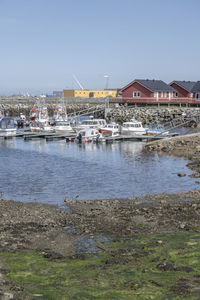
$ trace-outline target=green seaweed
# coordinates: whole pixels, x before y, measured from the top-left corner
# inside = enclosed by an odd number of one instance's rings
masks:
[[[199,299],[200,295],[200,291],[198,288],[200,284],[200,234],[195,231],[191,232],[186,232],[159,234],[142,234],[135,236],[123,238],[112,242],[106,245],[106,250],[97,254],[86,254],[82,257],[71,257],[63,259],[58,259],[53,261],[46,258],[40,253],[30,251],[26,251],[15,253],[1,253],[0,255],[4,260],[8,269],[7,277],[11,279],[13,283],[24,287],[24,291],[35,299],[118,299],[122,300],[135,299]]]

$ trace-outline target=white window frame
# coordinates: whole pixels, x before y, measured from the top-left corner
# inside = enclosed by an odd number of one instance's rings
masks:
[[[134,91],[133,94],[133,98],[140,98],[141,96],[141,92],[139,91]]]

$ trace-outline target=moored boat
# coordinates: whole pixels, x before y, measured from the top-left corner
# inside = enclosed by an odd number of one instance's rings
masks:
[[[100,134],[98,130],[94,128],[86,128],[81,130],[77,133],[76,140],[76,141],[81,142],[86,142],[84,143],[95,141]]]
[[[92,128],[99,129],[103,127],[107,124],[106,121],[107,120],[101,119],[91,119],[87,120],[84,120],[79,124],[72,128],[76,132],[78,132],[83,129]]]
[[[49,122],[43,123],[45,122],[33,122],[30,124],[30,128],[31,132],[55,132],[55,130],[53,126],[49,125]]]
[[[66,107],[64,104],[59,104],[61,105],[58,105],[56,109],[54,111],[53,120],[54,118],[55,122],[67,122],[68,120],[67,112]]]
[[[113,123],[109,123],[111,124],[108,124],[101,128],[99,130],[100,135],[97,137],[96,142],[103,142],[107,140],[107,138],[115,137],[120,136],[121,132],[121,128],[119,124]]]
[[[49,121],[48,111],[46,105],[43,104],[39,102],[32,108],[30,115],[30,130],[33,132],[53,132],[55,131],[53,127],[53,126],[50,125],[50,119]]]
[[[73,129],[69,121],[56,121],[54,126],[53,127],[56,133],[57,132],[63,133],[67,132],[65,133],[69,132],[73,132]]]
[[[14,123],[14,119],[6,116],[1,115],[0,118],[0,135],[15,135],[16,133],[16,128]]]
[[[147,135],[168,135],[169,133],[169,131],[165,129],[163,125],[161,124],[149,124],[147,130]]]
[[[138,121],[137,120],[133,118],[133,119],[129,120],[131,121],[125,122],[123,123],[121,129],[121,134],[124,135],[142,135],[146,134],[147,129],[143,127],[142,122]]]
[[[118,136],[121,132],[121,130],[120,125],[113,122],[114,123],[106,124],[103,128],[102,126],[99,130],[100,133],[104,134],[111,133],[113,135],[117,135],[118,133]]]

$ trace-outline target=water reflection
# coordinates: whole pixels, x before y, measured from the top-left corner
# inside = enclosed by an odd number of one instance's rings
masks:
[[[175,173],[182,173],[191,174],[190,170],[185,167],[186,163],[183,159],[163,156],[156,153],[150,153],[144,147],[146,143],[128,142],[108,144],[85,144],[67,143],[64,141],[46,142],[45,140],[37,140],[24,142],[23,139],[14,139],[12,140],[0,140],[0,174],[1,178],[0,185],[0,191],[3,191],[6,198],[11,199],[27,201],[39,201],[62,205],[65,197],[72,199],[78,194],[80,199],[95,199],[127,197],[133,197],[150,193],[171,192],[185,191],[195,188],[195,179],[188,177],[188,176],[180,178]]]

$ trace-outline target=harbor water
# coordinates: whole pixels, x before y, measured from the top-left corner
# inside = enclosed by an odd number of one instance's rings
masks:
[[[66,143],[65,140],[48,142],[44,140],[34,140],[25,142],[22,138],[15,138],[7,140],[0,139],[0,190],[3,194],[4,199],[28,202],[41,202],[63,206],[65,197],[71,200],[76,199],[82,200],[86,199],[131,198],[148,194],[153,194],[166,192],[171,193],[185,191],[198,188],[194,178],[188,177],[192,172],[186,167],[187,161],[183,159],[159,154],[147,151],[144,147],[146,143],[138,142],[124,142],[109,144],[88,144]],[[184,173],[187,175],[183,177],[177,176],[177,173]]]

